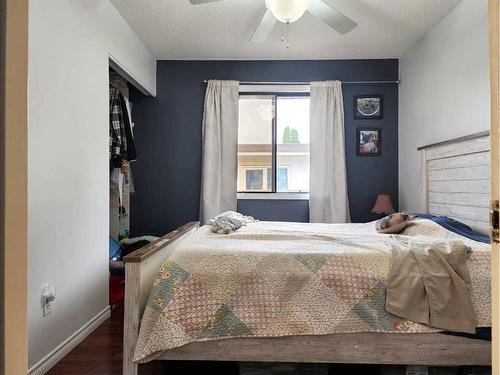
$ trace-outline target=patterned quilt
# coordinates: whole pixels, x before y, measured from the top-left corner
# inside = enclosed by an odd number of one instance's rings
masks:
[[[406,333],[437,332],[433,328],[396,317],[385,311],[385,287],[391,259],[388,236],[376,233],[373,222],[364,224],[315,224],[272,222],[257,222],[250,224],[231,234],[223,235],[212,233],[209,226],[203,226],[189,239],[180,244],[164,263],[157,273],[143,317],[135,353],[135,361],[146,362],[155,358],[164,351],[193,342],[240,337],[268,337],[363,332]],[[477,326],[490,326],[490,247],[455,234],[428,220],[418,219],[401,234],[407,236],[420,236],[429,241],[460,238],[473,249],[468,265],[472,280],[471,297],[476,314]]]

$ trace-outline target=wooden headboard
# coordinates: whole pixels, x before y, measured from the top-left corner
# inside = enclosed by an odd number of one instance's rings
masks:
[[[429,214],[448,216],[471,226],[473,230],[485,234],[489,234],[490,173],[490,145],[489,130],[467,136],[453,139],[420,147],[417,149],[421,152],[422,160],[421,177],[425,208]]]

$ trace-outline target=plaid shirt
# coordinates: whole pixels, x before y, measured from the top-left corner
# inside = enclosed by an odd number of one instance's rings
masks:
[[[109,127],[110,134],[109,138],[110,154],[110,160],[120,160],[120,165],[122,160],[127,160],[127,141],[123,114],[122,109],[120,104],[119,91],[118,89],[111,85],[110,86],[109,98],[110,112],[110,129]]]

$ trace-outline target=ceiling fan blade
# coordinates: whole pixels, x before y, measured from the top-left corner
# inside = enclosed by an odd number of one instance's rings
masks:
[[[193,5],[197,5],[207,3],[221,1],[223,0],[189,0],[189,2]]]
[[[327,4],[321,0],[312,0],[308,9],[309,12],[319,18],[340,34],[343,35],[349,32],[354,29],[358,24],[331,6]]]
[[[267,39],[271,32],[277,21],[273,15],[270,10],[266,9],[266,10],[262,17],[260,21],[249,40],[250,42],[255,43],[262,43]]]

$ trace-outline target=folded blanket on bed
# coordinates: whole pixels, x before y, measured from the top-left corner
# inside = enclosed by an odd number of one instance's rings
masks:
[[[413,240],[402,241],[393,236],[391,266],[387,282],[386,295],[386,311],[400,317],[416,322],[422,323],[436,328],[460,332],[475,333],[475,315],[469,292],[471,285],[471,280],[466,262],[471,249],[461,241],[425,242],[420,242]]]
[[[229,233],[237,230],[248,223],[257,221],[252,217],[243,215],[237,212],[231,211],[227,211],[218,215],[214,218],[209,220],[208,224],[212,226],[212,232],[222,234],[229,234]]]

